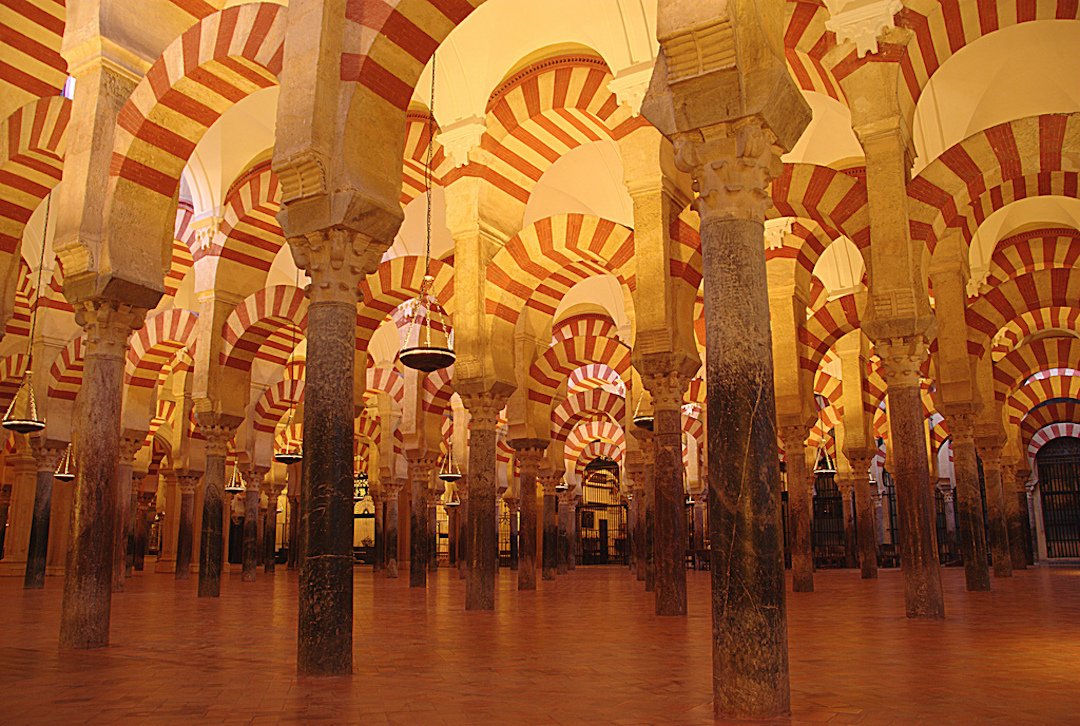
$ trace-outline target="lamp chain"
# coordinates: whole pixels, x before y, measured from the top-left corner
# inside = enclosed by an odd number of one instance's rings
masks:
[[[40,303],[41,295],[45,250],[47,242],[48,227],[51,205],[51,191],[46,197],[45,221],[44,221],[36,293],[33,309],[32,308],[30,334],[28,339],[27,350],[27,368],[29,371],[32,361],[32,357],[33,353],[32,348],[33,341],[36,330],[36,319]]]
[[[436,57],[433,52],[428,127],[428,144],[426,153],[425,172],[426,196],[426,232],[425,255],[425,279],[430,275],[430,258],[432,215],[432,167],[434,142],[435,122],[434,116],[435,106]]]

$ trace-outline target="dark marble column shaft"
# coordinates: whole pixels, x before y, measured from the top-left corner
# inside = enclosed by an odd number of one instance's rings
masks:
[[[427,499],[428,501],[428,515],[427,520],[428,524],[427,535],[427,565],[429,573],[437,572],[438,568],[438,550],[439,546],[437,509],[439,496],[434,488],[429,488]]]
[[[558,566],[558,532],[557,509],[557,494],[555,489],[558,479],[550,476],[544,476],[541,481],[543,489],[543,505],[542,522],[543,530],[541,567],[543,580],[555,580]]]
[[[655,592],[656,574],[655,537],[655,491],[652,483],[653,479],[652,475],[653,469],[651,461],[645,465],[645,475],[649,483],[646,490],[645,505],[644,549],[645,555],[645,592]]]
[[[410,486],[411,490],[410,525],[410,587],[426,587],[431,551],[429,516],[429,487],[433,463],[425,459],[409,461]]]
[[[29,540],[24,585],[24,589],[40,589],[44,588],[47,559],[53,484],[56,466],[63,449],[46,445],[35,444],[33,448],[38,467],[34,505]]]
[[[570,499],[566,492],[560,492],[557,496],[557,557],[556,572],[560,575],[569,573],[569,549],[570,545],[569,536],[569,514],[571,508]]]
[[[290,490],[297,491],[296,495],[291,494],[286,498],[289,504],[287,524],[288,528],[288,543],[289,551],[287,565],[287,570],[295,570],[299,569],[300,554],[299,517],[300,507],[300,498],[298,493],[300,488],[299,475],[296,482],[290,479]]]
[[[265,515],[263,543],[264,547],[264,574],[274,574],[276,566],[277,548],[277,540],[278,502],[282,490],[276,486],[272,486],[267,490],[268,498],[268,505]]]
[[[466,581],[466,610],[493,610],[495,606],[495,579],[498,555],[498,536],[495,517],[496,495],[496,427],[499,413],[505,405],[505,398],[488,392],[462,396],[471,417],[468,472],[469,566]]]
[[[194,541],[194,527],[195,489],[200,477],[196,475],[178,475],[178,484],[180,494],[175,575],[175,579],[189,579]]]
[[[887,388],[889,419],[893,449],[893,480],[895,484],[901,570],[904,581],[906,614],[909,618],[944,619],[945,613],[938,555],[935,544],[935,523],[925,435],[925,422],[919,382],[919,366],[926,356],[926,344],[920,336],[876,343],[875,352],[883,359]]]
[[[568,510],[567,527],[568,539],[567,562],[568,568],[571,572],[576,569],[576,554],[579,537],[577,525],[577,505],[580,500],[580,495],[576,495],[568,499]]]
[[[146,472],[133,472],[131,488],[129,492],[130,502],[129,514],[125,529],[126,533],[125,564],[125,578],[132,576],[134,570],[138,508],[138,488],[142,480],[146,476]]]
[[[955,493],[955,504],[957,512],[959,542],[965,570],[966,587],[968,591],[989,591],[991,587],[989,575],[981,494],[979,489],[978,468],[974,440],[974,415],[964,414],[945,418],[952,441]]]
[[[154,507],[156,497],[154,492],[140,492],[138,502],[135,532],[135,540],[133,570],[140,572],[145,570],[145,559],[149,529],[149,520],[150,512]]]
[[[790,705],[784,563],[772,352],[762,219],[725,219],[707,211],[725,193],[706,187],[698,204],[702,219],[701,229],[706,337],[706,398],[712,594],[714,711],[719,717],[768,718],[789,712]],[[743,160],[722,156],[724,163],[740,165]]]
[[[677,372],[661,376],[642,376],[643,384],[651,392],[654,409],[654,430],[653,435],[654,457],[653,488],[654,492],[655,612],[661,616],[678,616],[687,614],[685,553],[687,546],[686,513],[682,448],[682,429],[681,408],[684,392],[689,382],[686,377]]]
[[[838,487],[842,497],[842,510],[844,522],[845,568],[852,569],[856,568],[856,526],[853,496],[854,482],[848,480],[838,482]]]
[[[378,494],[373,494],[374,508],[374,560],[373,571],[377,573],[383,571],[385,567],[385,494],[380,493]]]
[[[313,276],[308,314],[306,380],[304,418],[304,453],[300,524],[301,550],[299,600],[297,668],[298,675],[324,676],[352,674],[353,660],[353,430],[354,402],[353,391],[356,327],[357,275],[332,272],[330,263],[307,270]],[[301,247],[292,242],[294,253],[311,254],[321,261],[324,251],[319,246]],[[348,246],[347,232],[332,230],[327,243],[332,250],[339,241]]]
[[[1017,493],[1012,467],[1002,466],[1002,487],[1010,550],[1012,570],[1027,569],[1027,556],[1025,544],[1026,534],[1026,508],[1021,508],[1021,503]]]
[[[385,573],[387,578],[394,579],[398,577],[399,518],[399,499],[402,485],[394,483],[384,485],[386,490],[386,505],[384,529],[385,541]]]
[[[1024,546],[1026,561],[1027,565],[1035,565],[1034,557],[1033,530],[1031,524],[1031,514],[1029,503],[1028,493],[1026,489],[1026,474],[1023,479],[1016,482],[1019,505],[1021,511],[1024,530]]]
[[[628,564],[629,571],[636,574],[637,564],[637,551],[638,547],[636,526],[637,528],[637,515],[638,505],[635,499],[635,495],[632,490],[628,496],[627,511]]]
[[[124,436],[120,440],[116,485],[117,489],[116,531],[114,542],[113,573],[112,588],[114,592],[123,592],[126,573],[127,545],[132,523],[131,506],[134,458],[143,441]]]
[[[784,427],[781,433],[785,447],[786,476],[788,492],[790,545],[792,564],[793,592],[810,592],[814,591],[811,516],[811,482],[805,455],[805,443],[809,430],[803,426]]]
[[[252,470],[244,473],[245,486],[244,501],[245,513],[243,529],[242,570],[242,582],[255,582],[258,560],[258,531],[259,509],[262,482],[264,476],[262,472]]]
[[[131,332],[142,327],[146,311],[110,301],[91,301],[76,305],[76,321],[86,332],[82,383],[75,409],[74,444],[77,460],[60,626],[60,649],[68,650],[108,646],[111,608],[112,577],[117,509],[116,491],[117,463],[119,459],[122,389],[127,342]]]
[[[648,568],[647,563],[648,555],[646,551],[647,539],[646,535],[647,515],[647,491],[645,487],[635,485],[634,496],[636,511],[634,538],[634,544],[637,560],[635,574],[636,581],[646,582]]]
[[[459,580],[467,580],[468,572],[470,568],[469,550],[470,542],[470,526],[467,481],[458,480],[460,505],[458,509],[458,558]]]
[[[233,437],[235,430],[228,427],[209,425],[199,427],[206,438],[206,471],[204,477],[203,503],[199,552],[198,597],[219,597],[224,550],[224,518],[225,514],[224,489],[226,478],[226,459],[228,443]]]
[[[507,505],[509,514],[509,546],[510,570],[513,572],[519,571],[520,565],[520,553],[519,540],[520,536],[519,521],[519,516],[520,500],[512,498],[510,499],[504,499]]]
[[[985,487],[993,570],[995,578],[1012,577],[1012,557],[1009,540],[1009,534],[1005,508],[1005,499],[1002,486],[1002,475],[1000,457],[1000,446],[979,446],[979,455],[982,460]]]
[[[871,496],[868,471],[871,459],[848,456],[852,469],[859,562],[862,579],[878,579],[877,555],[878,551],[874,504]]]
[[[548,443],[542,440],[517,440],[510,443],[515,449],[520,471],[520,515],[518,556],[519,560],[517,582],[517,590],[536,590],[537,585],[536,566],[537,544],[537,472],[539,463]]]

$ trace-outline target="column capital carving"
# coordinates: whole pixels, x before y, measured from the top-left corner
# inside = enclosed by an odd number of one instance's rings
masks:
[[[181,494],[193,494],[202,476],[201,474],[181,474],[176,477]]]
[[[802,424],[793,425],[778,427],[777,431],[784,443],[786,452],[790,447],[796,446],[804,448],[812,427]]]
[[[651,394],[654,411],[665,410],[680,410],[683,403],[683,397],[689,385],[690,377],[679,371],[672,371],[667,373],[657,374],[645,374],[641,376],[642,385]]]
[[[60,459],[67,447],[67,444],[53,444],[43,443],[40,437],[31,437],[31,443],[32,451],[37,463],[39,472],[51,471],[55,471]]]
[[[86,355],[107,358],[124,359],[131,333],[143,327],[147,310],[112,300],[97,298],[78,302],[75,306],[75,321],[85,331],[87,348]]]
[[[880,491],[872,489],[870,495],[873,503],[875,507],[879,509],[882,507],[882,503],[883,495]]]
[[[504,501],[511,515],[515,513],[518,509],[520,505],[520,500],[515,497],[503,497],[503,501]]]
[[[119,440],[119,463],[123,465],[131,466],[137,453],[143,444],[144,438],[138,438],[125,436],[121,436]]]
[[[383,487],[385,495],[388,499],[397,497],[400,493],[403,487],[403,484],[395,481],[383,482]]]
[[[921,364],[926,360],[928,353],[928,345],[926,339],[920,334],[912,337],[886,339],[875,342],[875,353],[882,359],[884,376],[888,386],[907,387],[918,387],[920,382],[919,375]]]
[[[244,481],[246,491],[260,491],[262,488],[262,484],[267,471],[259,468],[250,468],[242,472],[242,477]]]
[[[850,496],[854,490],[854,480],[850,478],[837,478],[835,481],[838,489],[844,497]]]
[[[1002,447],[998,444],[992,444],[976,441],[976,450],[980,459],[982,460],[985,469],[1001,469],[1001,463]]]
[[[506,405],[507,396],[489,390],[476,393],[469,393],[461,396],[463,402],[471,417],[470,426],[477,430],[495,430],[499,414]]]
[[[366,235],[343,227],[333,227],[288,239],[295,263],[308,274],[312,282],[305,288],[312,302],[334,302],[357,303],[362,295],[359,285],[366,275],[376,270],[386,246]]]
[[[858,452],[854,451],[850,452],[845,451],[844,455],[851,467],[852,475],[854,479],[864,478],[865,479],[868,475],[870,465],[873,459],[873,454],[866,452]]]
[[[959,445],[972,445],[974,442],[974,429],[977,418],[975,414],[965,413],[958,414],[945,414],[944,416],[947,427],[954,446]]]
[[[777,144],[775,135],[762,125],[761,118],[750,116],[733,122],[677,134],[674,139],[676,167],[692,175],[694,191],[698,193],[697,208],[703,224],[709,220],[741,219],[763,223],[766,211],[772,206],[768,185],[783,172],[780,156],[784,152]]]
[[[508,443],[515,451],[515,457],[523,473],[528,469],[535,474],[547,448],[549,441],[545,439],[515,439]]]
[[[206,440],[206,452],[208,456],[214,455],[223,457],[227,455],[228,444],[235,437],[236,428],[213,424],[207,425],[199,424],[199,430]]]
[[[541,486],[545,496],[552,496],[557,495],[556,487],[561,479],[561,472],[545,472],[538,475],[538,482]]]

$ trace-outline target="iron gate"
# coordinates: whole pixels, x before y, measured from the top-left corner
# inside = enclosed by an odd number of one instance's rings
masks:
[[[1080,557],[1080,439],[1069,437],[1060,437],[1049,442],[1042,447],[1036,456],[1043,513],[1044,527],[1048,557]]]
[[[843,567],[845,555],[843,497],[836,484],[834,475],[818,473],[816,477],[813,502],[812,539],[815,562],[818,567]]]
[[[627,512],[619,491],[619,469],[614,461],[599,458],[587,465],[582,486],[582,503],[577,512],[579,538],[575,543],[580,564],[629,564],[629,553],[627,531]]]

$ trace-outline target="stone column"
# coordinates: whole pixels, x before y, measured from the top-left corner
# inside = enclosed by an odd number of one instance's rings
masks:
[[[437,466],[438,458],[434,455],[409,459],[409,471],[411,494],[410,521],[410,587],[426,587],[430,559],[433,555],[430,535],[429,494],[432,473]]]
[[[948,553],[955,553],[958,549],[956,522],[955,493],[953,488],[947,480],[939,480],[939,489],[942,493],[944,509],[944,516],[946,524],[946,549]]]
[[[628,568],[630,572],[636,574],[637,564],[637,537],[636,533],[637,513],[638,504],[631,485],[630,490],[627,495],[627,526],[628,548]]]
[[[204,476],[198,580],[198,597],[220,597],[220,582],[224,551],[224,489],[226,478],[226,460],[228,445],[236,432],[232,427],[211,424],[199,426],[206,440],[206,471]]]
[[[4,543],[6,538],[6,534],[11,496],[11,488],[3,485],[0,489],[0,560],[4,559]]]
[[[565,490],[557,494],[557,525],[558,531],[557,538],[557,556],[556,569],[558,575],[567,574],[569,570],[570,544],[570,515],[572,508],[570,490]]]
[[[265,550],[264,567],[264,574],[274,574],[276,566],[277,540],[278,503],[284,487],[273,483],[267,490],[268,501],[264,529],[264,546]]]
[[[1010,548],[1011,564],[1013,570],[1027,568],[1027,554],[1025,545],[1026,533],[1026,513],[1021,506],[1021,502],[1015,490],[1014,466],[1002,464],[1001,469],[1001,476],[1005,515]]]
[[[851,466],[857,534],[857,545],[862,579],[876,579],[878,575],[877,559],[878,549],[878,529],[875,514],[875,506],[869,483],[869,466],[873,457],[868,453],[861,455],[850,449],[844,453]]]
[[[960,549],[964,564],[967,591],[989,591],[991,587],[987,562],[984,522],[978,474],[974,435],[975,416],[971,414],[957,414],[944,417],[952,441],[955,496],[958,514]]]
[[[129,491],[129,499],[130,505],[128,509],[125,525],[125,539],[124,578],[131,577],[134,570],[138,508],[138,499],[139,487],[147,472],[137,472],[133,471]]]
[[[1016,472],[1016,494],[1022,518],[1025,556],[1027,565],[1035,565],[1034,557],[1032,516],[1029,505],[1029,496],[1026,485],[1030,471],[1022,471],[1018,468]]]
[[[1001,450],[1000,444],[980,441],[977,445],[978,453],[983,465],[984,483],[986,492],[987,514],[989,525],[993,571],[995,578],[1012,577],[1012,562],[1005,508],[1005,500],[1002,485]]]
[[[60,646],[63,651],[108,646],[116,530],[113,525],[117,518],[117,463],[120,458],[120,430],[123,376],[126,350],[131,332],[143,326],[146,310],[121,303],[99,299],[81,302],[76,307],[76,322],[86,330],[83,379],[75,414],[74,445],[78,458],[74,488],[74,501],[61,616]]]
[[[679,372],[674,371],[661,375],[642,375],[643,386],[651,393],[654,412],[653,446],[654,452],[653,497],[656,615],[686,615],[686,577],[685,554],[687,543],[682,435],[681,407],[689,379]]]
[[[180,493],[178,530],[175,569],[175,579],[188,579],[190,574],[190,566],[193,552],[194,538],[195,490],[202,475],[194,474],[179,474],[178,483]]]
[[[813,576],[812,517],[811,476],[807,466],[805,451],[805,442],[810,430],[804,426],[792,426],[781,429],[779,433],[784,442],[787,486],[788,490],[790,546],[792,560],[793,592],[812,592],[814,588]]]
[[[259,508],[262,484],[266,472],[255,469],[250,469],[242,473],[245,485],[244,502],[244,513],[242,560],[242,582],[254,582],[256,578],[258,555],[258,530]]]
[[[938,557],[935,545],[935,522],[931,484],[929,478],[925,424],[918,369],[927,356],[927,344],[922,335],[876,341],[875,348],[883,363],[887,389],[889,418],[894,466],[893,477],[896,495],[901,567],[904,580],[906,615],[913,618],[943,619],[945,615]]]
[[[572,571],[576,569],[576,551],[578,540],[577,515],[577,506],[581,496],[576,494],[568,499],[568,541],[569,545],[567,555],[568,570]]]
[[[36,437],[31,440],[37,466],[36,487],[33,512],[29,536],[24,584],[24,589],[43,589],[47,564],[49,529],[52,504],[53,479],[58,461],[66,447],[44,444]]]
[[[299,483],[290,480],[289,488],[290,492],[287,497],[288,507],[287,518],[289,551],[287,565],[287,570],[296,570],[299,566],[300,557],[299,516],[300,508]]]
[[[556,489],[559,479],[557,475],[549,473],[539,478],[543,493],[542,516],[542,543],[541,550],[542,562],[542,580],[552,580],[556,579],[558,556],[557,490]]]
[[[132,521],[130,503],[133,480],[133,466],[134,458],[142,444],[142,438],[125,437],[120,439],[116,486],[117,490],[116,498],[117,504],[115,526],[112,585],[113,592],[123,592],[126,569],[126,556],[128,536]]]
[[[437,487],[429,487],[427,498],[428,504],[427,513],[428,531],[427,535],[428,543],[427,566],[430,573],[438,572],[438,521],[437,512],[440,495],[437,491]],[[437,462],[434,468],[437,469]]]
[[[636,514],[634,525],[634,544],[637,562],[635,573],[636,581],[646,583],[648,567],[647,563],[648,555],[646,548],[647,539],[646,535],[647,515],[647,491],[645,486],[637,484],[635,479],[634,499]]]
[[[705,493],[698,493],[693,506],[693,522],[692,547],[695,551],[695,559],[697,551],[704,550],[704,527]]]
[[[374,505],[374,559],[373,572],[377,573],[383,570],[385,566],[385,496],[383,492],[375,492],[373,489],[371,494]]]
[[[496,429],[499,414],[505,405],[506,397],[490,391],[462,395],[462,399],[471,416],[468,472],[469,566],[466,585],[466,610],[493,610],[495,602],[495,578],[498,555],[498,535],[493,514],[496,502]]]
[[[154,567],[154,573],[175,573],[176,567],[176,554],[179,525],[179,518],[181,502],[177,476],[172,470],[159,472],[159,489],[163,487],[163,514],[160,527],[160,539],[157,557]]]
[[[470,529],[468,491],[467,480],[458,480],[460,505],[458,509],[458,558],[459,580],[467,580],[468,572],[470,568],[469,550],[470,542],[469,527]]]
[[[519,571],[520,563],[520,554],[519,541],[520,533],[518,516],[520,505],[520,500],[512,497],[503,497],[508,509],[510,536],[509,542],[510,570],[514,572]]]
[[[135,540],[133,570],[140,572],[145,571],[145,559],[149,529],[149,514],[156,501],[156,492],[138,492],[137,513],[135,532]]]
[[[518,590],[536,590],[537,523],[537,468],[548,444],[547,440],[533,439],[519,439],[509,443],[515,450],[520,472],[520,513],[518,557],[519,558],[517,584]]]
[[[655,592],[656,583],[655,518],[654,456],[650,433],[648,438],[642,439],[643,474],[646,482],[644,505],[644,531],[643,549],[645,557],[645,592]]]
[[[394,579],[398,578],[398,550],[399,536],[398,532],[399,512],[399,501],[402,485],[395,482],[385,482],[384,486],[386,501],[386,507],[384,528],[385,542],[385,573],[387,578]]]
[[[853,504],[854,482],[849,479],[838,479],[837,486],[842,498],[842,509],[844,524],[845,568],[852,569],[856,568],[856,530],[855,513]]]

